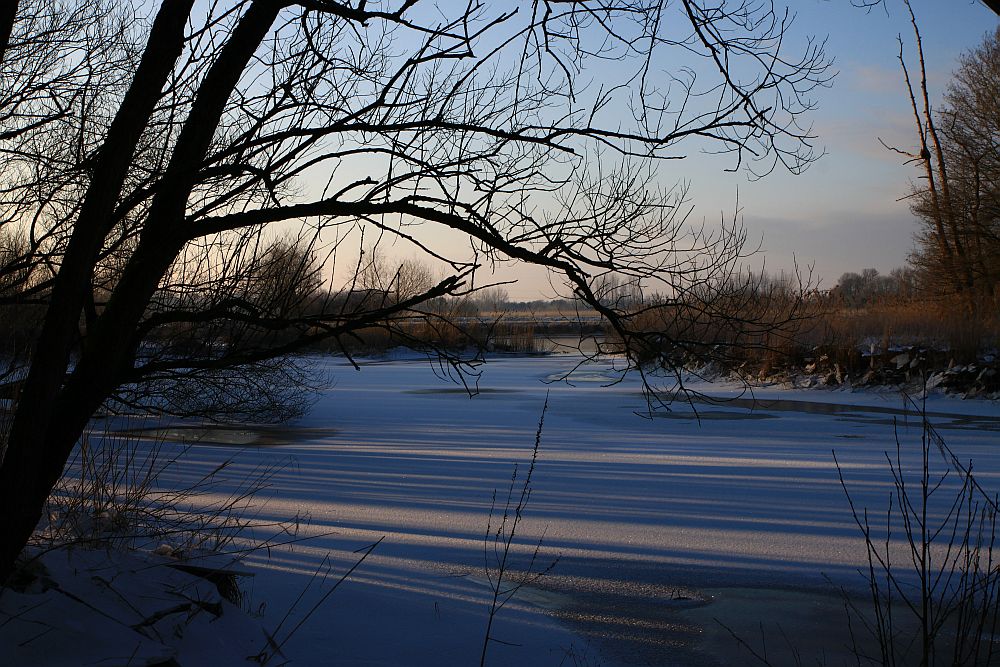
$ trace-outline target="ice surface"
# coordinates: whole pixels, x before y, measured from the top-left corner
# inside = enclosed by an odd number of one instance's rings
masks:
[[[602,665],[643,663],[626,643],[582,638],[581,626],[558,621],[545,607],[567,608],[573,600],[596,600],[611,611],[605,624],[648,623],[655,611],[692,591],[725,587],[817,590],[833,584],[859,589],[864,547],[850,515],[831,452],[835,449],[857,505],[883,509],[889,476],[883,452],[894,447],[894,425],[903,443],[919,443],[919,425],[899,395],[759,387],[750,395],[741,386],[693,381],[694,389],[737,402],[674,404],[665,416],[644,417],[646,404],[635,378],[606,387],[615,376],[602,366],[584,366],[571,383],[553,382],[581,360],[566,356],[491,359],[478,383],[483,392],[473,398],[433,374],[425,361],[401,357],[365,365],[359,373],[340,359],[322,361],[333,382],[305,417],[262,440],[266,448],[244,437],[232,474],[249,473],[259,465],[289,463],[271,482],[261,520],[310,517],[302,532],[315,537],[290,549],[255,555],[255,600],[266,601],[265,627],[282,626],[279,639],[358,557],[356,551],[384,537],[374,554],[305,622],[286,647],[295,664],[392,665],[477,664],[490,591],[483,583],[484,535],[493,489],[505,493],[515,461],[523,475],[546,394],[550,400],[531,497],[516,543],[515,568],[524,567],[538,539],[542,539],[541,561],[560,560],[531,594],[501,611],[488,664],[558,665],[568,652],[601,656]],[[960,459],[973,459],[980,482],[991,491],[1000,486],[1000,405],[932,395],[926,408]],[[201,444],[162,482],[178,485],[208,471],[238,450],[231,444]],[[328,556],[333,567],[325,583],[313,586],[291,615],[284,614]]]

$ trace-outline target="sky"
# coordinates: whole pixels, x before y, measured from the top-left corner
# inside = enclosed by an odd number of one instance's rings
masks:
[[[678,178],[690,179],[692,200],[699,218],[718,220],[722,211],[731,215],[738,199],[745,225],[754,241],[762,241],[767,269],[777,270],[811,266],[822,287],[831,288],[842,273],[872,267],[884,273],[905,263],[917,224],[905,201],[901,201],[917,171],[878,143],[879,137],[891,145],[909,148],[915,143],[914,127],[898,61],[897,34],[901,33],[912,50],[910,24],[901,3],[889,0],[887,9],[868,11],[852,7],[847,0],[799,0],[791,6],[797,13],[797,32],[828,37],[827,50],[834,57],[837,76],[830,88],[816,93],[819,109],[812,115],[817,145],[827,154],[800,176],[777,172],[760,181],[750,182],[744,174],[723,174],[717,161],[695,158],[676,168]],[[987,32],[997,29],[998,17],[980,3],[969,0],[914,0],[913,5],[921,30],[933,103],[943,90],[962,52],[978,45]]]
[[[796,16],[793,34],[827,39],[826,48],[837,74],[830,86],[813,94],[819,106],[811,115],[816,147],[825,154],[800,176],[778,170],[763,179],[751,180],[745,172],[727,173],[731,158],[694,154],[683,160],[668,162],[660,171],[664,183],[687,182],[694,222],[730,220],[738,209],[752,246],[762,246],[752,263],[771,272],[792,271],[797,267],[823,289],[832,288],[843,273],[872,267],[883,273],[906,264],[918,223],[903,198],[918,170],[878,143],[880,138],[890,145],[910,149],[916,141],[913,120],[898,60],[897,35],[902,34],[907,50],[914,55],[910,21],[900,0],[887,0],[885,7],[867,10],[852,6],[850,0],[797,0],[789,5]],[[997,16],[977,0],[912,0],[922,36],[933,105],[940,97],[962,53],[978,45],[1000,22]],[[522,266],[499,275],[520,280],[507,288],[512,298],[527,299],[564,295],[564,291],[550,287],[542,271]]]
[[[809,35],[826,41],[827,55],[833,58],[836,75],[830,86],[812,94],[818,106],[806,119],[813,124],[816,149],[825,154],[801,175],[778,170],[760,180],[750,180],[746,171],[726,172],[734,164],[732,156],[705,155],[684,146],[685,160],[668,160],[660,164],[660,185],[687,184],[693,212],[691,222],[715,224],[739,215],[748,233],[748,245],[762,248],[749,264],[776,273],[797,268],[822,289],[832,288],[844,272],[874,268],[884,274],[906,263],[918,225],[904,198],[919,172],[878,141],[911,150],[916,141],[914,123],[898,60],[897,35],[901,34],[910,56],[914,55],[912,31],[902,0],[888,0],[870,11],[853,6],[851,0],[783,0],[796,17],[789,34],[802,41]],[[923,37],[932,102],[937,103],[962,53],[979,45],[985,35],[1000,25],[1000,19],[977,0],[911,0]],[[566,289],[551,286],[543,269],[519,265],[501,268],[494,279],[519,281],[506,287],[510,297],[522,300],[566,296]],[[402,243],[386,250],[401,261],[414,253],[410,247]],[[357,259],[346,258],[335,268],[335,275],[352,274]],[[677,57],[676,50],[662,49],[663,57]],[[676,69],[678,62],[663,62],[663,69]]]

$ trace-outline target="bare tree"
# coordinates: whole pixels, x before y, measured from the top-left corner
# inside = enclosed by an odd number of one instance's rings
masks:
[[[914,186],[911,196],[911,209],[925,225],[917,235],[919,249],[910,260],[920,269],[925,286],[935,293],[960,294],[969,309],[974,309],[979,296],[992,296],[997,270],[996,222],[997,180],[1000,175],[1000,159],[996,148],[1000,130],[1000,106],[997,101],[1000,90],[996,84],[1000,63],[1000,50],[997,46],[998,34],[988,35],[983,45],[964,56],[960,67],[948,89],[945,104],[938,110],[933,110],[928,89],[923,45],[916,17],[909,2],[904,0],[913,30],[919,77],[917,90],[904,54],[904,41],[899,37],[899,56],[919,141],[916,152],[891,148],[921,167],[923,183]]]
[[[95,412],[118,401],[146,403],[165,384],[215,387],[220,410],[231,398],[224,389],[242,370],[270,364],[319,341],[343,339],[364,328],[412,316],[436,297],[466,293],[483,267],[522,262],[544,267],[607,319],[632,351],[648,345],[653,333],[636,329],[630,302],[606,302],[595,290],[608,274],[676,301],[729,288],[748,251],[739,227],[689,228],[683,201],[656,169],[694,149],[717,152],[759,175],[780,167],[799,172],[814,158],[809,128],[800,121],[813,104],[809,92],[828,80],[822,44],[809,40],[797,55],[785,50],[791,15],[767,2],[542,0],[514,9],[477,2],[433,5],[415,0],[346,3],[332,0],[219,0],[195,7],[194,0],[162,0],[151,18],[122,20],[120,6],[93,11],[79,39],[42,38],[31,7],[45,6],[59,17],[96,7],[89,2],[29,0],[16,14],[2,68],[15,45],[37,41],[16,63],[39,64],[48,78],[70,67],[66,85],[47,98],[20,98],[1,107],[0,151],[18,158],[4,165],[6,221],[31,239],[29,257],[48,273],[30,292],[46,310],[19,394],[0,474],[0,578],[6,579],[75,443]],[[444,269],[444,277],[399,289],[399,299],[358,300],[360,270],[336,293],[296,288],[290,305],[277,285],[312,285],[312,255],[334,258],[349,243],[365,248],[364,234],[407,246]],[[220,345],[189,345],[182,354],[163,354],[180,331],[217,331]],[[270,225],[295,227],[305,253],[274,245]],[[36,127],[15,124],[33,104],[39,108]],[[457,241],[443,245],[429,238],[438,229]]]
[[[971,279],[964,244],[959,232],[952,203],[948,168],[944,158],[941,137],[937,127],[929,96],[922,39],[916,17],[909,0],[903,0],[909,15],[916,46],[919,77],[919,92],[914,90],[914,85],[905,56],[902,36],[898,36],[899,48],[898,57],[906,85],[919,143],[915,153],[890,146],[890,149],[907,157],[909,162],[920,164],[926,186],[915,192],[921,200],[926,198],[928,206],[926,213],[933,225],[933,237],[937,253],[946,268],[943,274],[950,282],[955,292],[961,293],[971,287]]]
[[[952,218],[966,255],[968,278],[974,294],[979,297],[992,297],[1000,274],[1000,29],[986,36],[983,43],[965,54],[946,92],[944,103],[938,113],[942,145],[941,160],[948,165],[948,180]],[[927,232],[919,236],[921,247],[914,259],[928,277],[939,276],[944,269]],[[932,220],[927,193],[920,192],[915,199],[914,210],[925,221]]]

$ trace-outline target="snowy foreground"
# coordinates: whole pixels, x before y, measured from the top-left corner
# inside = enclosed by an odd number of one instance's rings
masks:
[[[569,383],[550,383],[580,360],[568,356],[494,359],[486,365],[475,398],[433,374],[426,361],[401,359],[368,362],[360,372],[337,360],[321,364],[333,382],[305,417],[283,428],[210,429],[162,483],[182,485],[234,455],[233,480],[264,465],[284,466],[270,483],[260,521],[308,516],[298,534],[315,536],[294,546],[253,555],[242,567],[253,569],[252,606],[267,603],[260,624],[281,640],[359,557],[357,551],[383,539],[369,558],[298,628],[282,650],[294,665],[478,665],[491,595],[484,573],[484,539],[494,488],[502,507],[515,461],[524,474],[547,391],[549,403],[530,500],[517,536],[512,570],[526,568],[539,537],[543,542],[534,570],[556,565],[497,614],[487,661],[491,665],[739,664],[740,646],[715,618],[758,647],[762,626],[775,637],[771,645],[794,643],[804,656],[820,654],[836,665],[844,615],[835,590],[862,591],[866,582],[856,572],[866,553],[847,506],[831,453],[835,450],[856,505],[885,512],[888,473],[883,452],[894,448],[893,419],[905,446],[919,444],[917,421],[902,415],[903,399],[895,394],[763,388],[752,397],[733,385],[696,387],[715,396],[743,399],[715,404],[673,404],[672,411],[650,420],[636,415],[646,406],[635,380],[605,387],[611,377],[603,366],[583,366]],[[1000,487],[1000,404],[933,396],[927,402],[930,418],[962,460],[973,459],[979,482],[992,492]],[[244,655],[189,651],[177,664],[245,665],[259,638],[243,629]],[[92,664],[145,664],[120,660]]]

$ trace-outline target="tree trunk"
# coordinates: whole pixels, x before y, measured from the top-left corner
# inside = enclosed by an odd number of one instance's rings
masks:
[[[19,0],[6,0],[0,7],[0,62],[2,62],[9,42],[13,27],[17,14]]]
[[[282,5],[277,2],[254,2],[242,17],[203,80],[154,197],[137,246],[103,312],[88,331],[75,368],[66,382],[70,350],[88,293],[96,255],[106,235],[135,146],[174,63],[183,48],[183,28],[193,0],[166,0],[159,12],[135,80],[117,114],[101,156],[110,163],[103,187],[90,186],[56,283],[32,364],[15,413],[6,457],[0,469],[0,581],[5,581],[37,524],[47,497],[92,414],[132,370],[138,325],[157,286],[186,241],[185,212],[187,201],[230,95],[251,58],[267,34]],[[99,165],[95,182],[106,172]],[[142,67],[147,64],[151,72],[145,76]]]
[[[0,472],[0,582],[6,581],[21,550],[27,542],[39,520],[46,499],[86,423],[75,414],[77,406],[66,406],[60,397],[83,307],[89,297],[94,261],[108,231],[137,144],[172,69],[183,48],[186,19],[194,0],[164,0],[153,24],[144,54],[132,83],[110,127],[65,254],[55,281],[43,324],[33,352],[30,367],[18,400]],[[93,413],[107,394],[93,395],[85,403]]]

